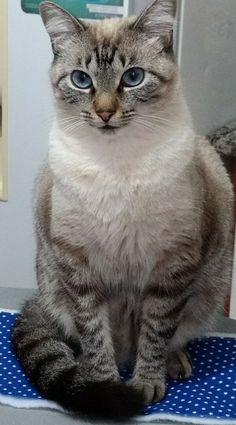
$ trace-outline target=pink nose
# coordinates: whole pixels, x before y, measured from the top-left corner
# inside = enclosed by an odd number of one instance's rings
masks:
[[[97,115],[101,117],[101,118],[104,122],[108,122],[115,113],[117,111],[96,111]]]

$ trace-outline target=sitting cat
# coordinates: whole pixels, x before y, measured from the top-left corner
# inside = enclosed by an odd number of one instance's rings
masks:
[[[185,348],[188,341],[200,335],[213,324],[218,306],[222,305],[229,277],[230,233],[232,222],[232,190],[230,181],[217,154],[205,139],[196,136],[181,88],[180,79],[173,53],[173,26],[175,14],[175,0],[156,0],[139,16],[122,19],[114,18],[91,22],[81,22],[53,3],[45,1],[40,6],[41,16],[51,39],[54,56],[51,71],[51,79],[55,101],[55,118],[50,137],[49,156],[37,182],[35,209],[37,240],[37,276],[39,292],[23,309],[14,328],[13,341],[16,352],[28,376],[45,397],[57,401],[67,410],[93,417],[123,419],[139,413],[143,404],[161,400],[165,396],[167,372],[173,378],[188,378],[192,371],[191,359]],[[118,370],[125,365],[133,368],[133,378],[126,384],[121,382]]]

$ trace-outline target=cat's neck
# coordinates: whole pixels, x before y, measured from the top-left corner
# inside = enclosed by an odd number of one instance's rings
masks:
[[[130,177],[141,177],[150,174],[167,167],[171,167],[171,164],[179,163],[179,168],[191,159],[193,155],[194,149],[192,124],[187,109],[182,111],[179,108],[177,117],[171,121],[171,125],[166,120],[166,126],[163,118],[164,125],[159,125],[154,122],[152,126],[148,125],[139,126],[134,123],[126,127],[120,129],[113,134],[105,135],[97,129],[90,127],[81,127],[76,135],[69,135],[65,133],[56,120],[51,131],[49,161],[54,172],[58,175],[77,174],[77,176],[89,175],[94,177],[99,175],[108,176],[115,179],[126,179]]]

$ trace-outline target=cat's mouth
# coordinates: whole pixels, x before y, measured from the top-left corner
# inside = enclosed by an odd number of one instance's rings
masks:
[[[99,124],[96,125],[95,123],[89,122],[89,125],[98,129],[101,133],[106,134],[112,134],[117,132],[122,128],[128,125],[130,121],[126,121],[119,124],[118,123],[114,125],[110,124],[107,123],[103,125]]]
[[[106,134],[113,134],[117,132],[121,127],[119,126],[113,126],[109,124],[105,124],[107,125],[100,126],[96,126],[96,127],[101,133]]]
[[[105,125],[101,127],[100,126],[100,130],[104,133],[111,133],[116,131],[121,127],[115,127],[111,125],[107,124]]]

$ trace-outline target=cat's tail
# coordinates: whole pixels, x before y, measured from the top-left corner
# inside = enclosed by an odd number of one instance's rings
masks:
[[[31,301],[25,307],[17,320],[13,331],[12,340],[15,351],[28,377],[44,397],[57,402],[65,409],[79,416],[80,415],[95,419],[99,419],[126,420],[141,413],[144,404],[142,395],[130,387],[121,382],[90,382],[86,381],[86,377],[75,360],[72,349],[60,339],[58,331],[46,318],[42,313],[36,302]]]

